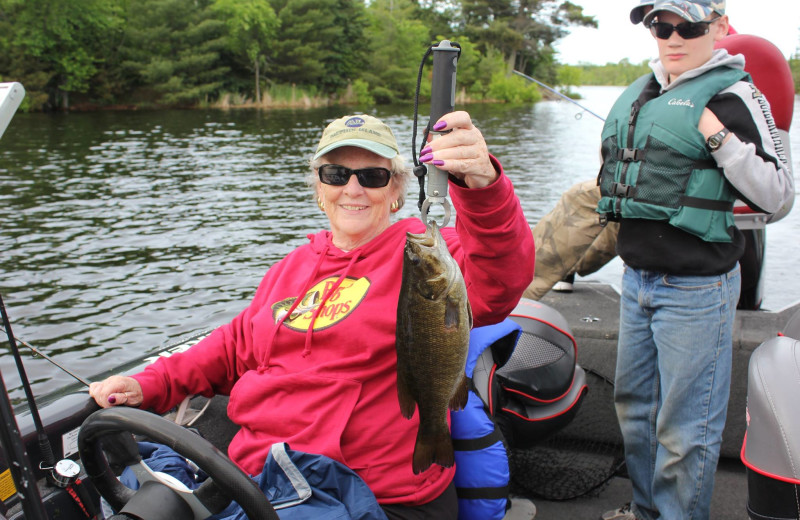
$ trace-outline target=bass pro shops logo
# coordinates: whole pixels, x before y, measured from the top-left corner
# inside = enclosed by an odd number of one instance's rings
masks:
[[[370,281],[366,278],[355,279],[347,277],[328,297],[314,322],[313,331],[322,330],[336,324],[353,312],[364,299],[370,287]],[[309,290],[289,316],[285,318],[283,324],[293,330],[304,332],[308,330],[314,315],[319,308],[324,296],[328,294],[337,281],[339,277],[330,277],[319,282]],[[288,313],[297,299],[293,297],[278,302],[272,305],[273,317],[276,323]]]

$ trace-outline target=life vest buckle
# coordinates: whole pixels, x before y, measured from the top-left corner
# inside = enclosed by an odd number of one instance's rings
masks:
[[[616,197],[620,197],[629,198],[633,197],[636,191],[636,187],[617,182],[611,183],[611,195]]]
[[[622,148],[618,150],[618,160],[629,163],[629,162],[640,161],[644,160],[645,154],[645,150],[633,148]]]

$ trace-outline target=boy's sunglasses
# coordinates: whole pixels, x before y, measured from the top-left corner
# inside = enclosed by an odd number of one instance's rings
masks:
[[[382,167],[371,167],[353,170],[340,165],[330,164],[323,164],[318,169],[318,173],[320,181],[325,184],[336,186],[343,186],[347,184],[351,176],[355,174],[360,185],[366,188],[381,188],[388,185],[391,175],[390,170]]]
[[[659,39],[665,40],[670,38],[673,32],[677,32],[680,37],[684,39],[694,39],[702,36],[708,34],[710,25],[721,17],[717,17],[712,20],[696,22],[685,22],[675,25],[663,22],[651,22],[648,27],[653,35]]]

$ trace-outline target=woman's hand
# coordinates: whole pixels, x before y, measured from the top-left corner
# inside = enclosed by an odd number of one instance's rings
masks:
[[[497,179],[499,175],[489,159],[488,149],[481,132],[474,126],[468,113],[464,111],[457,111],[442,116],[433,127],[434,132],[448,132],[429,141],[427,145],[421,152],[420,162],[431,164],[445,171],[462,180],[470,188],[479,188],[486,187]]]
[[[89,392],[90,396],[94,398],[98,405],[104,408],[120,405],[137,406],[142,403],[143,399],[142,390],[138,381],[130,377],[124,376],[111,376],[103,381],[90,383]]]

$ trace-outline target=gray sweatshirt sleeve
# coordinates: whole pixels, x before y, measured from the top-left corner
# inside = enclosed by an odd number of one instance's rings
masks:
[[[709,107],[733,134],[712,156],[723,171],[725,176],[747,204],[756,210],[771,214],[777,213],[787,205],[791,206],[795,198],[794,180],[787,154],[766,99],[750,82],[739,82],[715,95],[715,104],[709,103]]]

